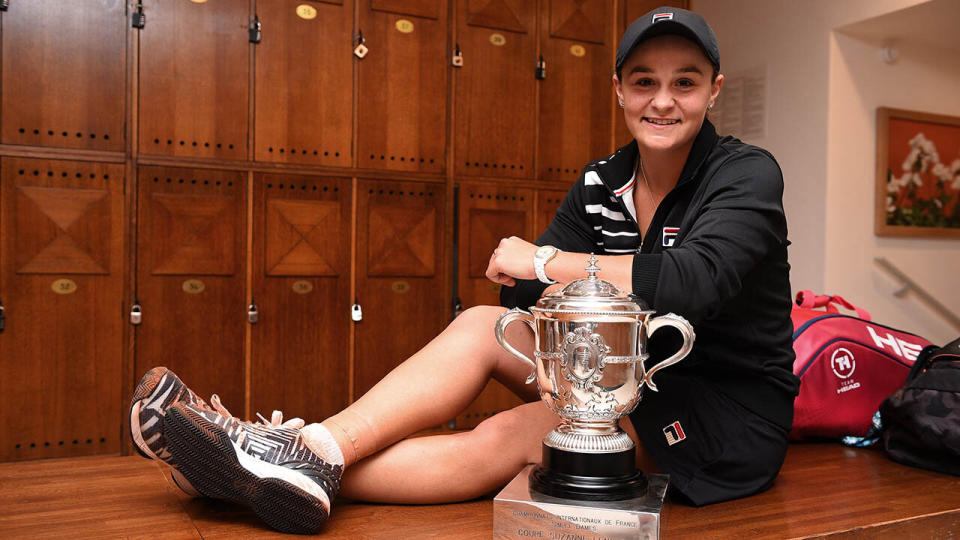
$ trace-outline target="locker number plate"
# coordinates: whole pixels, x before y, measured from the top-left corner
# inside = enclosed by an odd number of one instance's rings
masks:
[[[296,9],[296,14],[301,18],[307,20],[311,20],[316,18],[317,14],[316,8],[310,5],[306,4],[299,4]]]
[[[55,293],[64,295],[75,293],[78,287],[77,284],[73,280],[67,279],[59,279],[52,282],[51,288]]]
[[[405,19],[400,19],[396,21],[395,26],[398,31],[402,33],[409,34],[414,31],[414,24],[412,21]]]
[[[503,46],[506,44],[506,40],[505,36],[499,33],[492,33],[489,38],[490,43],[496,46]]]
[[[309,293],[313,290],[313,286],[311,282],[304,280],[297,280],[292,285],[292,289],[295,293],[303,295]]]
[[[394,293],[398,294],[402,294],[407,292],[410,290],[410,286],[408,282],[400,280],[402,281],[396,281],[391,284],[391,288]]]
[[[182,287],[183,291],[189,294],[197,294],[202,293],[205,289],[205,284],[203,281],[196,279],[188,279],[183,282]]]
[[[581,45],[572,45],[570,48],[570,52],[573,56],[578,57],[583,57],[586,53],[586,49]]]

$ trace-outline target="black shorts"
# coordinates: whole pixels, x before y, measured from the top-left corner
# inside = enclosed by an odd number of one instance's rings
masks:
[[[646,452],[663,471],[669,474],[672,493],[693,505],[700,506],[755,494],[770,487],[779,471],[784,459],[788,442],[788,430],[752,412],[725,394],[712,381],[682,373],[670,373],[665,370],[654,375],[659,392],[654,392],[644,387],[642,398],[630,419]]]

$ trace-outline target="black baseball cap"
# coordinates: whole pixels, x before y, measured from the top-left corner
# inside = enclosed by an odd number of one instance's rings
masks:
[[[642,41],[657,36],[667,34],[675,34],[683,36],[697,43],[715,69],[719,71],[719,49],[716,37],[712,29],[700,15],[684,9],[669,7],[660,7],[649,12],[632,22],[625,32],[617,51],[615,70],[619,73],[626,59],[634,48]]]

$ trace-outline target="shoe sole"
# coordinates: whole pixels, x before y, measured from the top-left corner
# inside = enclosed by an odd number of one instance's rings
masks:
[[[313,534],[319,531],[329,515],[327,509],[317,497],[285,481],[271,477],[261,477],[247,469],[241,462],[234,444],[223,429],[183,407],[174,406],[168,409],[164,419],[164,425],[168,447],[177,462],[180,473],[199,491],[210,497],[224,499],[246,505],[271,527],[282,532],[302,534]],[[289,474],[299,474],[284,469]]]

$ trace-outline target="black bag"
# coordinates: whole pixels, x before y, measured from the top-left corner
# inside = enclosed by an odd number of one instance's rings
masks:
[[[884,400],[879,407],[883,428],[882,439],[884,448],[890,458],[904,464],[960,476],[960,338],[943,347],[929,346],[922,350],[908,376],[906,384]]]

